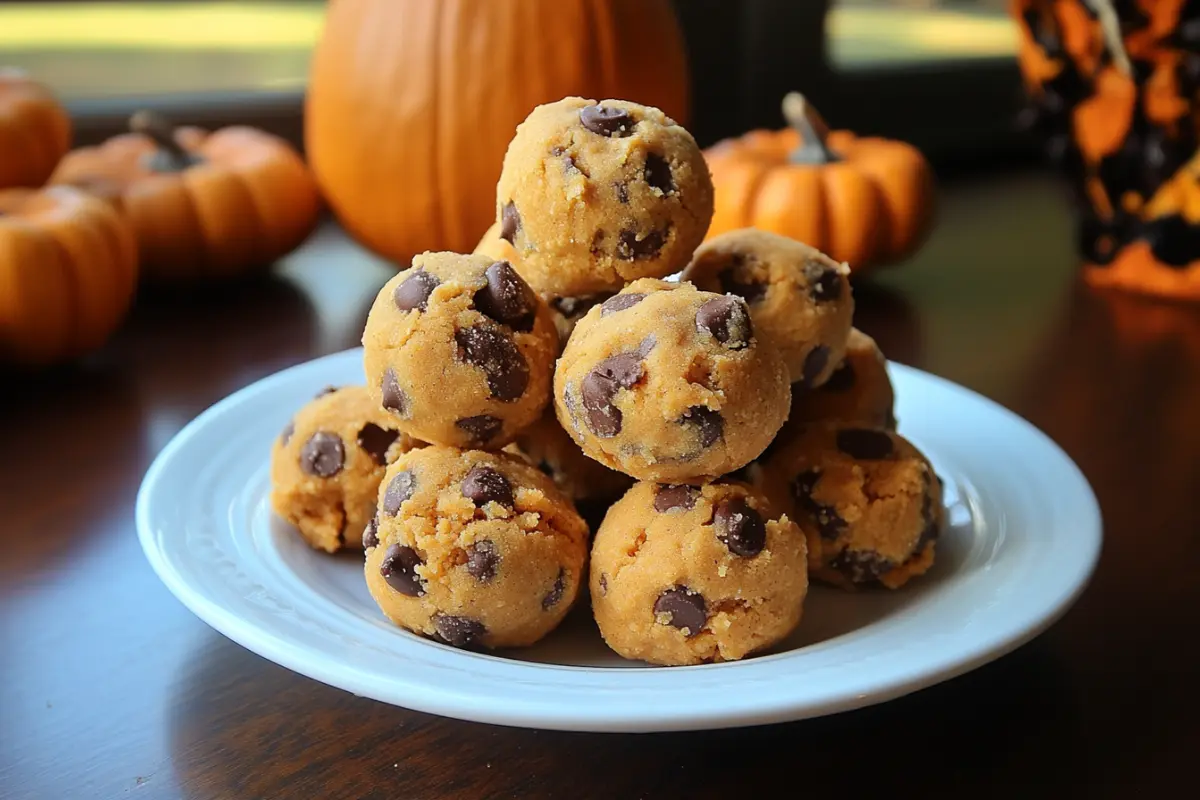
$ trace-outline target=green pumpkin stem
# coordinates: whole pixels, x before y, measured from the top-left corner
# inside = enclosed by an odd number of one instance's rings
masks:
[[[803,164],[826,164],[840,160],[837,154],[827,147],[826,140],[829,130],[826,124],[813,106],[798,92],[789,92],[782,101],[783,114],[789,125],[800,134],[801,144],[790,154],[789,159],[792,163]]]
[[[175,135],[175,126],[161,114],[147,110],[142,110],[133,114],[129,123],[130,130],[148,137],[158,146],[158,150],[147,159],[147,164],[152,170],[160,172],[176,172],[185,170],[200,161],[199,157],[183,148],[178,142]]]

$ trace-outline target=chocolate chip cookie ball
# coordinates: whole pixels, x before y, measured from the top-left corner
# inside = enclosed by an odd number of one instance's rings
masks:
[[[570,297],[619,290],[624,283],[642,277],[664,277],[681,269],[704,238],[713,212],[713,186],[704,158],[692,135],[657,109],[619,100],[596,101],[572,97],[538,107],[520,124],[506,154],[497,189],[499,236],[513,244],[519,255],[521,273],[537,292],[558,297]]]
[[[857,329],[851,329],[845,355],[826,382],[814,389],[792,386],[792,408],[785,431],[793,425],[822,421],[838,421],[894,430],[896,426],[894,414],[894,390],[887,371],[886,359],[873,339]]]
[[[365,386],[349,386],[338,389],[329,389],[300,409],[273,443],[271,458],[271,503],[275,513],[292,524],[312,547],[332,553],[342,549],[360,549],[364,528],[374,515],[377,491],[386,466],[420,443],[401,433],[392,418],[372,398]]]
[[[808,538],[810,573],[813,578],[845,588],[877,584],[894,590],[931,568],[942,517],[941,486],[928,460],[910,443],[893,432],[879,428],[854,427],[841,424],[814,424],[768,461],[762,471],[768,496],[781,508],[789,501]]]
[[[698,249],[681,277],[703,290],[738,295],[747,301],[757,334],[782,352],[793,382],[807,388],[824,384],[843,357],[851,327],[854,308],[847,266],[833,261],[815,248],[776,234],[756,229],[739,229],[714,237]]]
[[[757,340],[746,303],[739,297],[702,292],[690,285],[642,278],[590,311],[577,325],[559,361],[554,386],[558,421],[587,455],[608,466],[642,480],[700,483],[738,469],[763,451],[784,423],[791,398],[787,371],[778,352]]]
[[[664,666],[736,660],[776,644],[790,634],[800,620],[808,585],[805,534],[786,515],[775,515],[765,498],[744,484],[728,482],[696,486],[638,483],[612,507],[600,528],[593,545],[590,569],[590,590],[594,615],[606,643],[621,656]]]
[[[576,599],[584,574],[588,534],[586,525],[549,478],[531,466],[510,455],[433,446],[413,451],[390,466],[380,487],[376,520],[363,538],[366,549],[365,573],[369,591],[387,617],[399,626],[460,648],[490,648],[529,646],[546,635],[561,621]]]
[[[554,481],[561,491],[580,505],[590,503],[610,503],[623,495],[633,483],[633,478],[611,469],[584,454],[580,448],[559,423],[552,407],[548,407],[542,417],[519,434],[514,442],[507,449],[514,450]]]
[[[425,253],[414,258],[411,266],[394,277],[380,291],[369,314],[363,336],[364,363],[368,384],[379,403],[390,412],[396,427],[423,441],[458,447],[500,448],[540,415],[549,400],[551,375],[559,346],[549,310],[509,264],[483,255]]]

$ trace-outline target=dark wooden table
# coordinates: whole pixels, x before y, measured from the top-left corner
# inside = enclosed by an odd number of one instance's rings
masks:
[[[1104,552],[1091,586],[1073,610],[1040,639],[974,673],[885,705],[828,718],[748,730],[637,736],[570,734],[501,728],[442,719],[362,699],[289,672],[235,645],[197,620],[160,585],[137,546],[133,513],[136,490],[152,457],[184,423],[226,394],[282,367],[356,344],[370,300],[390,272],[328,227],[268,280],[203,296],[143,297],[131,322],[107,350],[80,367],[27,378],[3,377],[0,416],[0,798],[328,798],[545,797],[608,798],[879,795],[901,787],[960,797],[1057,794],[1093,798],[1193,785],[1200,748],[1200,421],[1200,310],[1095,294],[1076,284],[1066,208],[1048,177],[1020,173],[961,181],[945,188],[939,230],[917,260],[859,294],[859,322],[893,358],[959,381],[1012,408],[1046,431],[1078,461],[1100,498],[1106,525]]]

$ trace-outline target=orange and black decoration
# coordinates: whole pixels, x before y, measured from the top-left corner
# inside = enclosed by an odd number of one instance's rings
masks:
[[[1021,35],[1019,60],[1030,99],[1026,122],[1043,137],[1048,156],[1067,175],[1079,209],[1078,244],[1086,261],[1085,278],[1094,285],[1111,286],[1146,293],[1200,301],[1200,126],[1200,0],[1012,0]]]

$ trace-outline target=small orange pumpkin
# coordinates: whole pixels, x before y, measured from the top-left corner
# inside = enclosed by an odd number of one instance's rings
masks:
[[[737,139],[720,141],[705,153],[713,178],[716,205],[707,238],[735,229],[756,227],[794,238],[819,249],[857,272],[894,262],[914,252],[930,229],[934,207],[932,171],[919,151],[906,143],[874,137],[859,137],[846,130],[829,131],[815,110],[796,92],[784,97],[783,112],[791,127],[778,131],[755,130]]]
[[[0,69],[0,188],[15,187],[37,187],[45,183],[64,154],[69,150],[71,139],[71,127],[68,115],[49,90],[20,71],[13,69]]]
[[[100,347],[118,326],[130,306],[137,280],[137,250],[133,232],[124,218],[106,202],[70,187],[49,187],[41,190],[19,189],[0,190],[0,360],[30,365],[43,365],[72,358]]]
[[[68,154],[50,180],[54,183],[75,185],[109,199],[129,217],[137,237],[143,275],[148,281],[163,282],[230,277],[266,266],[297,247],[311,233],[318,220],[320,203],[314,181],[299,155],[284,140],[260,130],[241,126],[229,127],[210,133],[195,127],[174,128],[157,114],[139,112],[131,120],[132,133],[117,136],[97,147],[80,149]]]

